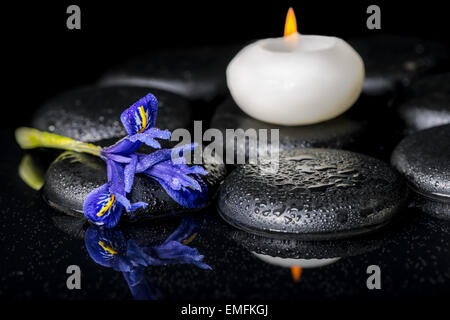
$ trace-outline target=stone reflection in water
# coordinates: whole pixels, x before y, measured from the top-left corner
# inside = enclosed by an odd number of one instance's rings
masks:
[[[282,237],[270,237],[252,234],[239,230],[234,230],[229,235],[236,243],[244,248],[260,260],[266,263],[280,267],[289,268],[294,282],[300,282],[304,269],[312,269],[324,267],[337,262],[342,258],[364,254],[380,247],[383,243],[375,239],[369,238],[354,240],[320,241],[304,241]]]
[[[98,264],[122,272],[124,277],[127,282],[134,299],[145,300],[157,300],[163,298],[159,289],[152,284],[144,269],[150,266],[162,266],[172,264],[193,264],[198,267],[204,269],[211,269],[211,267],[202,261],[204,256],[200,254],[196,248],[192,248],[187,245],[196,237],[196,224],[191,218],[184,218],[180,225],[169,237],[159,244],[155,244],[153,239],[148,239],[149,245],[138,243],[134,238],[127,239],[119,228],[111,229],[101,229],[95,226],[89,227],[85,234],[85,244],[91,258]]]
[[[450,197],[426,196],[418,193],[413,195],[411,203],[409,205],[410,208],[417,209],[438,218],[445,220],[450,221]]]

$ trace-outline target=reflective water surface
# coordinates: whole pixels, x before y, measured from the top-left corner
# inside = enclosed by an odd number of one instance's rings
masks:
[[[0,169],[1,182],[0,205],[0,241],[1,245],[0,276],[0,296],[4,298],[75,299],[244,299],[303,300],[318,299],[379,298],[384,299],[441,296],[450,295],[450,222],[434,218],[412,209],[404,211],[399,220],[388,229],[365,238],[327,242],[304,242],[293,240],[264,238],[235,229],[221,220],[214,207],[189,217],[158,221],[137,225],[122,225],[118,229],[103,231],[85,224],[83,220],[62,215],[45,204],[39,193],[28,187],[17,174],[17,167],[24,153],[14,143],[12,131],[2,133],[1,141],[4,151]],[[368,276],[366,270],[369,265],[378,265],[381,269],[382,290],[368,290],[366,284]],[[81,273],[81,290],[69,290],[66,285],[68,265],[79,265]]]

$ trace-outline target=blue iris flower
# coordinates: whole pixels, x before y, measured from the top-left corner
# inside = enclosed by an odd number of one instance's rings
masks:
[[[100,157],[106,161],[108,182],[92,191],[85,200],[83,210],[88,220],[97,225],[109,228],[116,226],[124,208],[128,213],[146,207],[148,203],[142,202],[131,203],[127,197],[127,193],[131,192],[135,174],[141,173],[157,180],[171,197],[178,203],[187,208],[199,208],[205,204],[207,197],[207,186],[199,176],[208,174],[201,166],[187,166],[183,157],[186,150],[190,151],[195,148],[195,144],[172,149],[162,149],[149,154],[141,154],[136,152],[141,145],[145,144],[156,149],[162,148],[157,139],[170,139],[171,133],[167,130],[161,130],[154,127],[156,120],[158,101],[152,94],[148,94],[123,112],[121,116],[121,121],[129,135],[111,146],[101,150]]]
[[[203,207],[206,201],[208,194],[208,188],[199,175],[206,175],[207,171],[202,166],[187,166],[184,156],[185,152],[191,151],[198,145],[194,143],[171,149],[161,149],[147,155],[137,153],[138,159],[135,170],[136,173],[141,173],[158,181],[160,184],[174,200],[184,207],[193,209]]]
[[[203,269],[211,269],[211,267],[202,261],[204,256],[200,254],[197,249],[187,246],[187,241],[192,241],[197,227],[195,223],[192,219],[183,219],[180,225],[162,244],[143,246],[138,245],[134,239],[126,239],[120,229],[105,229],[92,226],[87,229],[85,236],[85,243],[89,254],[96,263],[123,273],[132,294],[135,299],[149,299],[154,300],[161,297],[159,290],[152,285],[144,272],[144,268],[150,266],[160,266],[172,264],[192,264]]]

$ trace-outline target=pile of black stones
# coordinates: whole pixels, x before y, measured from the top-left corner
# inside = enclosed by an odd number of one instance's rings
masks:
[[[224,164],[214,158],[203,158],[203,164],[209,173],[206,179],[210,195],[209,205],[213,204],[222,218],[239,230],[233,237],[251,247],[248,235],[304,240],[326,240],[359,236],[387,227],[413,207],[442,218],[450,218],[450,85],[448,48],[441,44],[399,36],[378,36],[348,40],[362,56],[366,67],[366,78],[362,95],[351,109],[337,118],[315,125],[287,127],[265,123],[249,117],[237,107],[227,90],[225,72],[227,64],[243,45],[236,45],[157,51],[134,58],[108,70],[99,82],[63,92],[44,103],[33,116],[32,127],[107,147],[126,134],[119,118],[122,111],[147,93],[152,92],[159,101],[156,127],[171,130],[183,128],[193,132],[193,121],[202,120],[204,130],[212,127],[225,134],[223,144],[217,154],[225,153],[225,144],[235,142],[236,158],[241,151],[247,156],[250,150],[248,139],[226,140],[225,129],[279,129],[281,151],[277,160],[267,158],[252,164]],[[53,151],[40,150],[29,153],[39,162],[39,158],[52,159],[44,161],[45,183],[40,192],[48,204],[60,211],[83,220],[82,204],[90,191],[106,182],[106,167],[102,160],[90,155],[68,152],[57,154]],[[172,199],[157,182],[150,178],[138,175],[130,197],[132,201],[145,201],[150,204],[146,209],[124,214],[124,222],[181,215],[188,211]],[[171,147],[176,142],[169,142],[163,146]],[[272,171],[274,163],[279,171]]]

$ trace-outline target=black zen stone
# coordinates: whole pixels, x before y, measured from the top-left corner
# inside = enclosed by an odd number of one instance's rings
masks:
[[[434,70],[447,61],[448,54],[448,50],[445,46],[438,43],[427,41],[412,37],[408,37],[389,35],[377,35],[369,37],[351,39],[348,41],[361,56],[365,65],[366,75],[363,90],[364,93],[371,96],[390,95],[402,87],[409,84],[414,77]]]
[[[431,200],[446,203],[450,202],[450,123],[449,125],[439,126],[416,132],[403,139],[395,149],[391,158],[391,162],[400,173],[404,175],[413,189],[421,195]],[[446,204],[447,210],[444,209],[444,213],[450,217],[450,212]],[[425,208],[431,208],[427,204]],[[424,207],[423,204],[418,207]]]
[[[425,77],[412,83],[409,89],[409,95],[401,104],[398,109],[399,116],[404,122],[408,132],[415,131],[450,123],[450,73],[446,73]]]
[[[51,206],[67,214],[76,216],[83,217],[83,204],[86,197],[91,191],[107,182],[106,167],[104,161],[99,158],[87,154],[72,152],[69,151],[62,154],[52,163],[47,171],[45,179],[45,184],[43,188],[43,197]],[[188,211],[172,199],[160,185],[159,183],[148,177],[137,174],[135,179],[132,191],[128,197],[131,202],[143,201],[148,203],[147,208],[128,213],[124,211],[122,215],[125,219],[134,220],[140,220],[140,218],[152,218],[165,217],[183,212]],[[209,172],[207,176],[203,176],[204,180],[207,185],[211,199],[217,191],[218,185],[225,175],[225,170],[224,165],[217,164],[212,160],[204,160],[204,168]]]
[[[170,49],[155,51],[137,57],[117,66],[105,74],[101,82],[108,85],[122,84],[156,88],[176,93],[191,100],[197,100],[209,102],[216,98],[224,95],[227,91],[225,75],[226,68],[229,62],[239,50],[241,46],[221,46],[219,47],[199,47],[179,49]]]
[[[230,97],[218,107],[211,121],[211,127],[218,129],[222,132],[224,139],[224,148],[228,145],[236,144],[236,148],[233,149],[236,155],[244,152],[247,157],[254,148],[260,149],[259,144],[250,144],[248,138],[242,139],[237,139],[232,135],[226,133],[226,129],[242,129],[246,131],[253,128],[257,134],[259,129],[268,129],[267,141],[270,146],[271,140],[270,129],[279,129],[279,146],[280,150],[286,150],[309,147],[348,149],[356,148],[364,137],[368,125],[367,121],[356,120],[345,114],[331,120],[316,124],[301,126],[283,126],[271,124],[254,119],[242,111]],[[236,131],[236,135],[240,137],[242,132]]]
[[[120,116],[123,111],[148,93],[153,93],[158,99],[158,110],[156,126],[161,129],[173,130],[177,128],[187,128],[191,122],[191,109],[189,103],[182,98],[171,93],[158,90],[138,87],[119,86],[103,87],[90,86],[76,89],[61,94],[48,101],[35,114],[31,125],[38,129],[70,137],[82,141],[96,142],[102,140],[114,138],[121,138],[127,134],[120,120]]]
[[[238,167],[226,178],[220,189],[218,204],[220,214],[229,223],[239,228],[259,234],[270,233],[281,235],[297,236],[302,239],[307,240],[342,238],[366,233],[387,225],[404,204],[408,193],[402,177],[383,162],[367,156],[347,151],[330,149],[299,149],[282,152],[278,161],[263,161],[258,165],[247,164]],[[278,164],[278,170],[271,173],[267,166]]]

